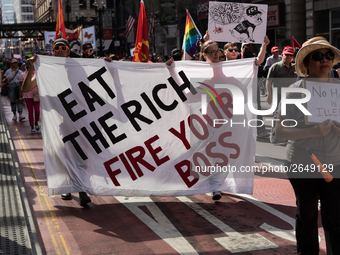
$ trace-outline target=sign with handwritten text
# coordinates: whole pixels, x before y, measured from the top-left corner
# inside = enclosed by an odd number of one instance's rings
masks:
[[[335,83],[331,83],[311,81],[306,81],[305,86],[311,93],[311,99],[307,104],[307,108],[311,115],[306,117],[306,124],[320,123],[328,119],[335,120],[339,120],[340,116],[340,84]]]

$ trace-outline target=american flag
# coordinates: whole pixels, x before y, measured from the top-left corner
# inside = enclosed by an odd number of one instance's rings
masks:
[[[136,21],[130,14],[126,22],[125,31],[125,36],[127,39],[130,34],[135,25]]]
[[[148,21],[148,25],[149,33],[152,34],[153,34],[155,26],[155,21],[156,23],[155,18],[156,17],[152,14],[148,14],[147,17]]]

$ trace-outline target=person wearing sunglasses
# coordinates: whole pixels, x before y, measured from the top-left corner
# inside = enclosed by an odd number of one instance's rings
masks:
[[[296,81],[295,69],[292,65],[293,56],[294,52],[293,48],[290,46],[286,46],[283,50],[282,55],[282,59],[280,62],[273,64],[270,68],[268,72],[266,84],[267,96],[267,101],[270,106],[272,103],[272,87],[276,87],[278,91],[277,90],[278,96],[278,105],[281,98],[281,88],[285,87],[289,87],[290,85]],[[274,124],[271,129],[270,136],[270,143],[276,143],[278,142],[275,135],[275,129]],[[272,119],[276,119],[277,115],[277,111],[278,107],[277,106]]]
[[[232,60],[234,60],[238,58],[239,52],[237,45],[235,42],[230,42],[226,44],[225,44],[223,48],[224,49],[224,53],[227,61]]]
[[[218,63],[219,61],[219,48],[217,43],[213,41],[209,40],[205,42],[204,42],[201,48],[200,62],[201,61],[205,61],[209,63]]]
[[[82,58],[95,58],[94,53],[94,51],[91,43],[87,42],[88,43],[83,44],[82,49]]]
[[[68,41],[62,38],[58,38],[53,44],[53,50],[54,56],[59,57],[69,57],[70,52],[70,48],[69,43]],[[85,206],[86,204],[91,202],[91,200],[89,196],[88,196],[86,192],[79,192],[79,203],[81,206]],[[72,197],[71,193],[64,193],[66,194],[61,194],[61,198],[64,200],[70,200],[73,198]],[[38,56],[36,55],[35,54],[32,58],[32,61],[35,62]]]
[[[56,40],[55,41],[53,44],[53,52],[54,56],[59,57],[68,57],[70,53],[70,49],[69,42],[66,40],[62,38],[60,38]]]
[[[294,164],[298,164],[301,169],[311,168],[316,166],[309,153],[314,154],[322,164],[328,164],[327,168],[332,167],[333,181],[326,182],[319,171],[286,172],[295,193],[297,207],[296,216],[296,228],[297,254],[319,254],[318,212],[319,214],[318,203],[320,199],[321,209],[321,218],[323,227],[325,234],[327,254],[340,254],[340,150],[340,129],[339,116],[333,117],[320,123],[309,125],[306,124],[304,114],[298,109],[296,105],[286,105],[286,115],[281,114],[280,107],[278,117],[279,121],[276,122],[276,137],[289,140],[286,147],[286,167],[288,168]],[[311,39],[305,42],[297,54],[296,59],[296,71],[299,76],[303,78],[290,86],[293,87],[301,88],[304,82],[310,80],[320,83],[320,87],[326,82],[336,83],[340,85],[339,81],[330,77],[330,72],[333,66],[340,62],[340,50],[333,46],[323,37],[319,36]],[[303,96],[301,93],[293,93],[289,95],[289,99],[297,99]],[[280,123],[285,119],[285,127]],[[295,120],[294,125],[292,120]]]

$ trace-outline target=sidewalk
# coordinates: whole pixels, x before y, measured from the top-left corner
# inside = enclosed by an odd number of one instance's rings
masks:
[[[16,254],[20,255],[27,254],[42,254],[36,233],[35,227],[20,172],[17,158],[13,143],[6,121],[3,109],[3,101],[0,99],[0,195],[1,199],[0,222],[0,235],[1,239],[0,244],[0,254]]]

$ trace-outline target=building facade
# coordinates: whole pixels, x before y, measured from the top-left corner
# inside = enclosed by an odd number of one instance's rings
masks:
[[[271,42],[270,47],[275,45],[282,49],[285,45],[292,45],[292,35],[301,44],[308,39],[314,36],[319,35],[326,37],[334,46],[340,48],[340,1],[328,0],[249,0],[240,1],[226,0],[225,2],[238,2],[268,5],[267,34]],[[130,55],[134,45],[135,29],[127,39],[124,32],[126,19],[131,15],[138,22],[140,0],[84,0],[62,0],[64,19],[66,27],[71,29],[81,25],[85,27],[96,25],[96,38],[102,38],[106,53],[121,53]],[[174,48],[181,48],[185,24],[185,10],[187,8],[203,36],[208,26],[208,12],[209,0],[144,0],[149,26],[150,52],[156,52],[159,56],[169,55]],[[33,18],[36,23],[56,22],[58,0],[21,0],[1,0],[2,23],[6,24],[32,22]],[[9,41],[2,44],[2,49],[8,46],[14,43]],[[100,30],[100,17],[106,29]]]

